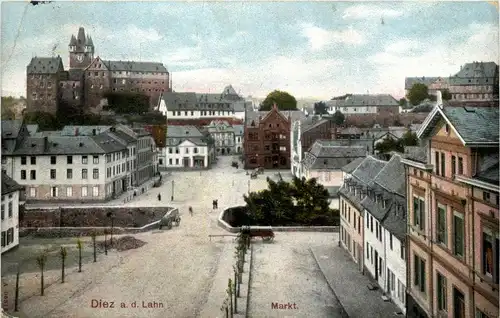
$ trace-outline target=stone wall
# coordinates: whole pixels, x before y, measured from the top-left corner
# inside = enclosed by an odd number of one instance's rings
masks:
[[[153,222],[158,221],[173,208],[167,207],[102,207],[88,206],[86,207],[71,207],[40,209],[36,208],[32,209],[24,209],[20,224],[20,228],[58,227],[102,227],[111,226],[111,220],[106,216],[110,211],[114,216],[113,226],[118,227],[124,227],[133,228],[142,227]]]

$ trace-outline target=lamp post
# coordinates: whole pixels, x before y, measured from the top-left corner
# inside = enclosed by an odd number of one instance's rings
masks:
[[[172,186],[171,201],[175,200],[174,199],[174,186],[175,184],[173,179],[172,181]]]

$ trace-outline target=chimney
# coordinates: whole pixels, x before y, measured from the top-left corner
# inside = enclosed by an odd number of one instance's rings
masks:
[[[437,103],[436,101],[438,108],[439,106],[442,110],[443,106],[442,93],[439,89],[437,92]]]
[[[75,129],[75,136],[79,136],[79,129],[77,126]]]

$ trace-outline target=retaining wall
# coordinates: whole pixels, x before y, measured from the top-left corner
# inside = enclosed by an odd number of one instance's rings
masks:
[[[292,232],[296,231],[307,232],[339,232],[339,226],[276,226],[272,226],[273,231],[284,232]],[[240,227],[233,227],[227,222],[232,216],[227,216],[227,209],[224,209],[220,214],[217,221],[219,226],[229,232],[233,233],[237,233],[240,231]]]

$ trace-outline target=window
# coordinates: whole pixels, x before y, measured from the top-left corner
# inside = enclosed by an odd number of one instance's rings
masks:
[[[175,159],[175,164],[178,165],[179,165],[179,159]]]
[[[30,170],[30,180],[36,180],[36,170]]]
[[[83,197],[87,197],[88,195],[88,190],[87,186],[82,186],[81,191],[81,196]]]
[[[482,258],[482,273],[486,276],[492,278],[497,285],[499,281],[499,270],[500,264],[499,260],[500,248],[498,232],[495,236],[493,231],[488,228],[484,227],[482,234],[482,252],[481,250]]]
[[[189,154],[189,148],[185,148],[185,153],[188,154]]]
[[[176,154],[179,154],[180,150],[179,152],[179,148],[176,148],[175,151]]]
[[[50,163],[53,165],[55,165],[57,161],[56,158],[56,156],[51,156],[50,159]]]
[[[445,157],[445,153],[441,153],[441,176],[445,177],[446,175],[446,171],[445,164],[446,162]]]
[[[81,174],[82,172],[82,179],[87,179],[88,177],[88,170],[86,169],[82,169]]]
[[[451,158],[451,164],[452,176],[453,178],[456,173],[456,157],[453,155]]]
[[[439,154],[440,153],[436,151],[435,154],[435,171],[436,175],[440,175],[440,165],[439,158],[440,160]]]
[[[447,246],[447,230],[446,219],[447,215],[446,210],[447,212],[447,207],[437,203],[437,208],[438,212],[436,228],[437,233],[436,238],[437,236],[437,242]]]
[[[58,195],[58,187],[51,187],[51,197],[57,197]]]
[[[447,281],[445,277],[437,271],[437,303],[438,311],[443,311],[447,312]]]
[[[27,157],[26,156],[22,156],[21,159],[21,165],[26,165],[27,163]]]
[[[172,154],[173,153],[173,149],[169,147],[169,154]]]
[[[476,307],[476,311],[475,318],[493,318],[489,316],[477,308]]]
[[[4,220],[5,218],[5,204],[2,204],[1,207],[1,220]]]
[[[13,212],[13,205],[11,200],[8,204],[8,217],[11,218],[12,218]]]
[[[369,261],[370,258],[369,248],[370,246],[368,242],[367,241],[366,246],[366,256]]]
[[[456,318],[464,318],[466,317],[465,312],[465,297],[463,293],[455,287],[453,289],[453,317]]]
[[[390,249],[393,250],[393,238],[392,234],[389,234],[389,237]]]
[[[94,197],[98,197],[99,195],[99,188],[98,186],[94,186],[92,189],[92,193]]]
[[[198,152],[198,148],[196,147],[193,149],[195,154],[199,153]]]
[[[406,303],[405,299],[406,297],[406,293],[405,286],[398,278],[398,299],[400,299],[404,306]]]
[[[414,225],[418,230],[423,231],[425,230],[425,214],[424,199],[420,197],[414,196],[413,199],[413,213]]]
[[[31,158],[30,156],[30,164],[32,165],[36,165],[36,157],[32,156]]]
[[[26,180],[26,174],[27,176],[26,171],[27,170],[21,170],[21,172],[20,176],[21,180]]]
[[[72,179],[73,175],[73,173],[72,169],[67,169],[67,179]]]
[[[93,169],[93,179],[99,179],[99,169]]]
[[[67,156],[67,164],[72,164],[73,162],[73,156]]]
[[[99,164],[99,156],[93,156],[93,164]]]
[[[464,255],[464,214],[456,211],[453,211],[453,254],[456,256],[463,257]]]
[[[82,164],[88,164],[88,156],[82,156]]]
[[[30,197],[36,197],[36,188],[32,187],[29,188],[29,193]]]
[[[56,179],[56,169],[50,169],[50,179]]]
[[[68,197],[72,197],[73,193],[71,185],[70,187],[67,187],[66,190],[66,196]]]
[[[458,157],[458,174],[461,175],[463,174],[463,159],[462,157]]]
[[[419,288],[420,292],[425,293],[426,291],[426,286],[425,262],[423,259],[414,254],[414,285]]]
[[[172,165],[172,159],[169,159],[169,165]]]
[[[483,191],[483,201],[490,201],[490,193],[488,192]]]

